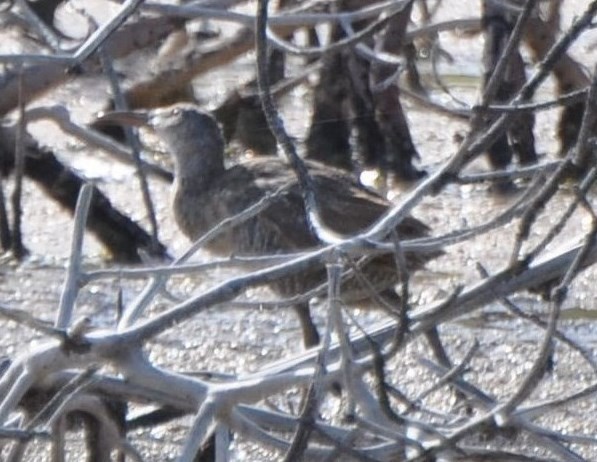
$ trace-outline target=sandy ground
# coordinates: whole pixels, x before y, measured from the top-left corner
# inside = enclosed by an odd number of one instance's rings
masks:
[[[160,336],[148,347],[153,361],[179,371],[213,371],[240,374],[256,370],[272,361],[301,352],[298,322],[290,311],[246,310],[228,307],[210,310]],[[68,257],[72,224],[70,216],[50,201],[30,182],[25,182],[24,242],[32,254],[20,265],[5,257],[0,264],[0,303],[25,310],[43,319],[54,320]],[[504,400],[514,391],[536,355],[542,331],[521,320],[512,318],[496,303],[465,318],[442,325],[442,334],[456,362],[476,340],[481,346],[465,378]],[[459,283],[471,284],[480,279],[474,264],[480,262],[491,271],[499,270],[508,257],[517,227],[513,224],[500,231],[448,249],[446,254],[413,280],[413,291],[422,305],[450,292]],[[49,123],[36,123],[30,131],[99,185],[122,210],[143,224],[148,224],[136,182],[131,181],[134,171],[102,153],[92,152],[75,140],[62,135]],[[439,234],[488,219],[513,199],[492,197],[486,186],[450,187],[439,196],[427,198],[414,212]],[[421,164],[432,171],[457,150],[452,136],[466,127],[442,116],[424,112],[406,101],[413,136],[422,156]],[[574,283],[559,327],[594,354],[597,344],[594,322],[597,294],[593,286],[597,276],[594,268],[584,272]],[[544,379],[527,404],[565,395],[596,382],[595,374],[577,354],[559,343],[554,350],[554,371]],[[84,287],[78,297],[77,316],[90,315],[97,326],[109,326],[114,321],[117,292],[122,289],[125,302],[134,299],[146,281],[100,280]],[[131,436],[134,445],[150,460],[174,460],[190,422],[189,418]],[[597,436],[597,407],[592,396],[540,418],[540,423],[553,430],[592,437]],[[64,102],[82,122],[88,119],[107,99],[106,86],[94,79],[64,86],[47,97],[47,101]],[[400,390],[413,395],[433,376],[416,362],[429,354],[424,343],[412,342],[400,360],[389,365],[389,377],[400,377]],[[151,179],[151,189],[156,205],[162,240],[176,256],[189,245],[176,229],[169,214],[167,184]],[[38,334],[8,321],[0,321],[0,351],[11,358],[43,340]],[[284,101],[289,130],[300,136],[307,118],[308,93],[298,87]],[[556,149],[553,130],[554,111],[539,116],[536,132],[540,152],[553,159]],[[216,272],[204,279],[178,278],[169,288],[181,298],[227,276]],[[277,455],[238,440],[233,443],[232,460],[275,460]],[[111,267],[97,241],[87,235],[85,245],[85,264],[87,268]],[[209,76],[196,85],[202,100],[215,101],[229,83]],[[557,244],[561,244],[589,228],[588,216],[577,212]],[[547,306],[534,296],[519,293],[513,298],[521,307],[545,316]],[[524,434],[517,438],[475,442],[481,445],[520,446],[542,453]],[[472,38],[452,43],[456,55],[462,46],[470,63],[476,63],[480,40]],[[383,319],[381,312],[352,311],[365,327]],[[444,392],[431,395],[425,404],[445,409],[454,403]],[[597,444],[571,446],[589,460],[597,460]],[[47,446],[32,447],[29,460],[48,460]],[[557,218],[545,213],[535,231],[538,235]],[[563,191],[557,199],[562,207],[572,198],[572,191]],[[471,102],[476,95],[466,84],[458,89]],[[240,74],[249,74],[251,67],[249,59],[239,63]],[[332,416],[340,404],[332,401],[323,411]],[[79,460],[78,445],[74,444],[68,460]],[[323,325],[325,311],[316,307],[317,322]],[[258,299],[268,296],[267,291],[255,291],[248,296]],[[472,170],[486,169],[482,161],[473,164]],[[292,402],[296,395],[278,400]],[[588,52],[582,47],[574,53]],[[589,200],[595,205],[594,193]],[[154,312],[164,307],[157,304]]]

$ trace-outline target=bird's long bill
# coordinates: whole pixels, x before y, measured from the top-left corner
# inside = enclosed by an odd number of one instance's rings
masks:
[[[133,126],[144,126],[148,124],[149,120],[148,112],[144,111],[108,111],[98,113],[96,117],[96,122],[102,124],[102,123],[109,124],[119,124]]]

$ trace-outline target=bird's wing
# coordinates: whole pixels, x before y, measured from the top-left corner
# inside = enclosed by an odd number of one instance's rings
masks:
[[[307,162],[308,169],[314,181],[316,190],[316,198],[324,223],[335,232],[348,236],[364,231],[384,214],[393,204],[373,190],[363,185],[344,171],[320,164],[316,162]],[[288,190],[279,206],[283,206],[295,213],[304,213],[303,198],[295,175],[285,163],[278,159],[270,159],[258,162],[254,162],[251,166],[256,178],[256,182],[262,190],[268,191],[285,186]],[[425,224],[411,216],[405,218],[397,228],[398,234],[403,239],[426,236],[430,230]],[[273,220],[278,214],[283,215],[281,210],[274,208],[270,212]]]
[[[253,243],[246,247],[252,247],[255,252],[292,252],[317,246],[317,240],[308,227],[301,194],[294,176],[287,165],[274,158],[263,160],[257,160],[244,164],[240,164],[229,169],[217,189],[221,192],[221,199],[225,202],[232,213],[239,213],[254,204],[267,195],[276,194],[269,206],[260,212],[250,224],[244,228],[252,235],[244,237]],[[226,184],[227,181],[240,181],[245,182],[246,188]]]
[[[314,176],[318,195],[325,198],[332,196],[333,200],[321,200],[320,205],[325,223],[339,233],[349,235],[364,231],[388,211],[392,203],[374,191],[364,186],[351,178],[341,175],[332,174],[327,170],[323,174],[316,172]],[[424,223],[413,217],[407,215],[396,228],[401,239],[411,239],[428,235],[429,229]]]

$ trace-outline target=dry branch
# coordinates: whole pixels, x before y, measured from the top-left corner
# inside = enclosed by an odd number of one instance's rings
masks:
[[[22,72],[24,101],[25,105],[74,77],[67,71],[71,62],[70,58],[59,59],[60,57],[52,56],[0,55],[0,62],[12,62],[16,60],[23,63]],[[122,58],[133,52],[154,44],[181,26],[181,21],[174,18],[148,18],[116,31],[104,45],[114,58]],[[0,79],[0,91],[2,95],[0,102],[0,115],[5,115],[16,108],[18,103],[18,89],[19,73],[5,66]],[[98,64],[86,64],[84,73],[98,73]]]
[[[571,179],[566,173],[573,157],[529,168],[475,175],[462,169],[515,123],[517,112],[539,109],[525,104],[546,77],[566,61],[565,51],[590,24],[597,10],[595,1],[569,30],[552,42],[543,62],[509,104],[498,107],[482,104],[475,113],[496,111],[496,119],[484,133],[475,125],[458,152],[412,192],[404,194],[386,215],[359,236],[330,236],[324,225],[313,227],[325,245],[292,255],[267,255],[249,259],[236,256],[189,265],[187,260],[209,240],[261,212],[272,198],[268,197],[238,215],[216,225],[169,267],[115,268],[84,271],[80,253],[85,214],[79,209],[62,300],[56,301],[55,328],[37,319],[36,313],[0,306],[0,314],[45,338],[31,349],[12,355],[0,368],[0,436],[24,440],[23,445],[15,442],[7,453],[17,461],[30,439],[45,436],[38,425],[50,423],[56,458],[64,456],[69,417],[81,411],[96,419],[86,427],[100,436],[98,445],[88,447],[89,457],[108,458],[112,449],[137,461],[146,456],[136,445],[138,433],[123,433],[126,405],[150,404],[153,410],[131,422],[153,428],[181,415],[193,416],[189,427],[182,425],[176,437],[182,442],[178,460],[192,460],[215,431],[213,453],[224,459],[229,456],[230,434],[240,435],[261,449],[270,448],[292,460],[300,455],[315,460],[487,460],[588,461],[597,444],[593,435],[557,432],[549,422],[585,398],[593,401],[597,391],[594,352],[568,332],[561,318],[563,303],[580,271],[597,263],[596,216],[591,192],[597,173],[593,167]],[[326,307],[328,329],[322,346],[294,356],[284,351],[281,360],[233,374],[212,370],[197,372],[204,364],[168,366],[154,352],[156,347],[181,348],[187,338],[172,346],[162,341],[177,328],[186,328],[211,309],[227,315],[232,308],[275,309],[312,294],[301,293],[287,300],[242,298],[248,290],[301,271],[310,265],[328,265],[328,285],[315,289]],[[445,226],[443,208],[436,218],[443,235],[411,242],[401,241],[399,235],[382,242],[400,220],[450,182],[457,191],[463,183],[505,179],[531,178],[523,194],[471,224]],[[137,250],[149,246],[150,238],[112,207],[96,188],[86,186],[50,152],[27,139],[24,171],[58,200],[72,209],[77,192],[92,193],[88,226],[125,258],[137,258]],[[435,285],[435,279],[420,284],[407,277],[403,252],[430,252],[446,246],[446,259],[456,258],[451,246],[488,238],[518,221],[520,232],[500,270],[467,285],[456,272],[440,300],[417,302],[421,284]],[[503,381],[490,382],[483,374],[495,365],[486,338],[453,321],[483,312],[497,300],[512,304],[511,295],[544,286],[549,287],[553,299],[548,306],[533,298],[543,311],[529,313],[525,299],[509,308],[538,326],[540,345],[528,341],[532,361],[525,361],[526,370],[506,366],[513,386],[502,389]],[[391,319],[373,326],[362,325],[342,311],[341,273],[359,268],[345,268],[344,256],[369,258],[380,253],[393,253],[400,273],[402,302]],[[212,68],[227,65],[253,47],[253,25],[197,51],[168,71],[131,88],[127,95],[132,106],[158,104],[163,95]],[[100,279],[128,290],[122,318],[96,326],[94,319],[81,315],[80,295],[92,281],[102,287]],[[581,353],[579,363],[589,369],[587,382],[544,402],[535,401],[558,377],[544,378],[555,347],[557,364],[561,348]],[[456,355],[458,366],[450,369],[420,358],[415,341],[431,328],[458,328],[447,349]],[[243,269],[241,276],[215,273],[218,282],[201,284],[201,290],[174,302],[162,296],[165,286],[181,293],[180,280],[205,279],[222,268]],[[564,239],[581,242],[545,256],[545,249],[580,210],[590,221],[590,230],[576,229]],[[34,96],[66,79],[61,73],[69,60],[40,65],[51,73],[43,82],[24,81]],[[1,131],[2,169],[8,171],[14,162],[15,127],[6,126]],[[594,109],[587,106],[582,135],[575,138],[579,155],[592,155],[590,135]],[[53,111],[61,126],[107,148],[116,147],[100,136],[86,134],[63,113]],[[259,50],[261,90],[267,93],[265,24],[261,24]],[[277,134],[301,175],[301,162],[280,123]],[[298,17],[276,17],[275,21],[289,21],[278,34],[289,34],[299,26]],[[351,415],[352,420],[326,416],[328,403]],[[459,396],[468,412],[450,406],[448,396]],[[302,177],[307,202],[314,201],[307,176]],[[550,225],[538,223],[539,208],[551,217]],[[251,15],[219,10],[243,22]],[[146,282],[144,289],[127,284],[132,277]],[[36,108],[31,117],[45,117],[53,112]],[[344,400],[329,396],[341,383]],[[163,33],[181,23],[177,20],[166,20]],[[573,189],[566,207],[556,199]],[[117,29],[116,35],[145,21],[142,15],[138,22]],[[507,3],[509,13],[520,14],[519,4]],[[307,390],[301,413],[296,395]],[[312,221],[317,224],[316,206],[311,203]],[[152,167],[153,173],[165,179],[167,173]],[[379,72],[386,85],[391,72]],[[371,8],[395,8],[385,2]],[[392,60],[382,55],[376,65]],[[523,17],[519,17],[519,32],[523,32]],[[116,148],[123,159],[128,150]],[[388,44],[394,53],[400,44]],[[146,36],[145,46],[156,40]],[[347,41],[363,39],[352,34]],[[433,399],[442,396],[440,407]],[[233,354],[245,357],[239,348]]]

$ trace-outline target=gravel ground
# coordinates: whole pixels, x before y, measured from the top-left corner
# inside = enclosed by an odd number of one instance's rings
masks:
[[[301,352],[301,338],[297,320],[289,310],[249,310],[231,307],[211,309],[158,337],[148,348],[154,362],[177,371],[210,371],[242,375]],[[72,222],[69,215],[51,202],[33,185],[25,182],[24,242],[32,254],[19,265],[6,256],[0,263],[0,303],[25,310],[42,319],[53,320],[58,305],[68,257]],[[443,324],[441,332],[456,363],[476,340],[480,347],[465,377],[497,399],[507,399],[515,390],[535,359],[543,331],[507,314],[501,306],[492,304],[466,318]],[[480,279],[474,264],[481,263],[490,271],[496,271],[507,261],[517,228],[513,226],[449,248],[445,256],[430,264],[427,270],[414,278],[412,290],[422,305],[450,292],[458,283],[471,284]],[[102,153],[92,152],[68,137],[60,135],[50,123],[36,123],[31,131],[97,183],[123,211],[142,223],[147,224],[137,185],[131,179],[133,172]],[[433,227],[435,234],[486,220],[515,198],[492,197],[486,186],[450,187],[439,196],[426,199],[414,213]],[[407,109],[416,144],[422,154],[422,164],[431,171],[456,150],[452,136],[465,128],[462,124],[418,109],[407,102]],[[597,343],[594,322],[597,294],[593,287],[597,274],[592,267],[575,280],[559,327],[594,356]],[[554,366],[525,405],[567,395],[595,383],[595,374],[577,352],[558,343],[554,351]],[[83,288],[78,299],[77,316],[89,315],[97,327],[113,324],[118,290],[122,290],[125,303],[135,298],[145,282],[114,279],[95,282]],[[593,437],[597,434],[597,407],[594,394],[540,418],[537,423],[556,431]],[[186,417],[150,431],[136,431],[130,440],[150,460],[174,460],[191,421]],[[399,378],[401,391],[413,397],[434,377],[418,360],[429,355],[425,343],[414,341],[400,358],[388,365],[388,378]],[[105,87],[94,80],[64,86],[40,103],[67,102],[77,118],[86,120],[106,100]],[[189,244],[174,227],[168,209],[168,186],[151,179],[151,190],[155,199],[162,240],[176,256]],[[9,321],[0,320],[0,351],[12,358],[44,340],[40,335]],[[298,88],[285,99],[289,129],[298,134],[304,129],[307,94]],[[279,455],[238,438],[233,443],[232,461],[275,460]],[[540,456],[546,453],[525,435],[500,437],[470,442],[480,446],[507,448],[524,447]],[[227,273],[214,273],[203,279],[179,277],[169,287],[175,296],[184,297],[225,277]],[[553,132],[554,111],[539,116],[536,131],[540,151],[551,157],[556,150]],[[90,236],[85,237],[85,264],[87,268],[111,268],[100,245]],[[555,247],[589,228],[587,216],[576,212]],[[454,396],[443,389],[425,398],[424,405],[441,410],[454,409]],[[519,306],[545,317],[546,305],[537,297],[523,293],[512,298]],[[353,314],[366,327],[385,319],[381,313],[354,309]],[[208,77],[196,87],[207,101],[223,89],[206,83],[214,79]],[[579,444],[571,447],[589,460],[597,460],[597,444]],[[293,390],[273,400],[285,410],[297,403],[299,393]],[[48,448],[41,444],[32,445],[27,460],[49,460]],[[334,398],[322,410],[323,417],[339,419],[340,399]],[[471,63],[477,63],[478,38],[462,42]],[[557,218],[545,213],[534,230],[534,240]],[[73,433],[69,460],[80,460],[79,434]],[[553,210],[561,209],[572,196],[572,191],[562,191]],[[258,300],[269,295],[266,290],[254,290],[248,298]],[[471,101],[475,96],[471,87],[462,86],[459,91]],[[324,324],[324,309],[316,308],[316,322]],[[250,71],[249,60],[239,63],[240,73]],[[487,169],[481,160],[470,167],[472,171]],[[398,201],[403,192],[399,187],[392,191]],[[154,313],[164,308],[160,303],[153,308]],[[596,206],[594,193],[589,200]],[[589,52],[582,48],[574,53]]]

